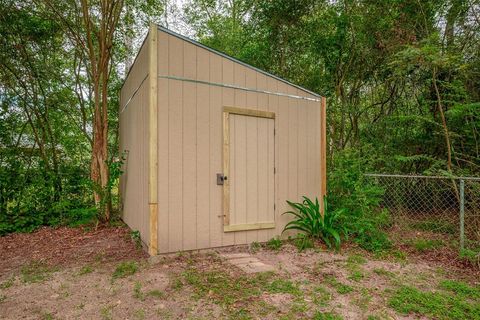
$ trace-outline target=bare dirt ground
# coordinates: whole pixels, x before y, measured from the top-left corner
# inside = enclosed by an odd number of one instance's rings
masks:
[[[118,227],[87,231],[76,229],[43,229],[31,234],[18,234],[0,238],[0,319],[370,319],[480,319],[480,289],[478,275],[467,269],[454,268],[430,261],[426,262],[396,252],[380,257],[374,257],[356,248],[348,248],[336,253],[319,249],[300,252],[290,243],[275,251],[263,246],[225,248],[199,253],[186,253],[148,259],[142,250],[137,248],[131,239],[127,227]],[[249,252],[256,259],[275,268],[275,272],[246,273],[223,259],[222,253]]]

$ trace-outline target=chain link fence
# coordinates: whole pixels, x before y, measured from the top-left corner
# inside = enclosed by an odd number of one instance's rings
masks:
[[[367,180],[380,186],[384,191],[383,199],[380,205],[389,211],[401,238],[405,241],[416,241],[415,245],[419,247],[451,246],[461,250],[466,249],[476,253],[480,251],[480,178],[466,177],[450,177],[374,174],[366,174]]]

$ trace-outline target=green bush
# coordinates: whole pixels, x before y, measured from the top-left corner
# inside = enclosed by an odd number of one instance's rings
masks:
[[[336,156],[330,168],[328,183],[328,198],[331,204],[332,210],[343,210],[343,214],[339,218],[338,222],[342,227],[345,235],[352,238],[361,247],[366,250],[376,252],[386,250],[391,248],[392,244],[384,230],[391,225],[391,220],[388,211],[380,209],[379,205],[382,199],[384,190],[376,185],[369,179],[364,176],[364,172],[374,170],[372,162],[367,155],[354,150],[347,150],[341,152],[337,152]]]
[[[295,210],[286,212],[283,214],[290,214],[294,216],[294,219],[287,224],[284,229],[283,232],[287,230],[297,230],[302,232],[306,236],[323,240],[328,247],[332,247],[332,244],[338,248],[341,242],[340,233],[341,228],[338,222],[341,216],[344,212],[344,209],[330,210],[326,197],[324,200],[324,213],[323,215],[320,209],[320,205],[317,198],[314,202],[304,195],[302,203],[286,202]]]

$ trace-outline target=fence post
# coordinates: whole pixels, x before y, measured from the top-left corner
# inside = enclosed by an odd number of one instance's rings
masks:
[[[460,250],[464,250],[465,241],[464,222],[464,181],[462,178],[460,181]]]

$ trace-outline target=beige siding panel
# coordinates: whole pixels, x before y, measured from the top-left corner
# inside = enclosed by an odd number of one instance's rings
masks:
[[[121,194],[123,206],[122,215],[122,219],[134,230],[138,230],[144,243],[148,244],[149,240],[148,191],[148,136],[147,136],[148,122],[147,116],[148,110],[148,80],[140,88],[137,93],[132,99],[128,107],[120,115],[121,130],[120,151],[126,153],[126,160],[123,168],[124,173],[121,178]]]
[[[181,40],[173,36],[169,35],[168,37],[169,63],[168,67],[169,67],[169,76],[184,77],[184,68],[183,70],[184,62],[183,64],[184,56],[184,41]]]
[[[209,213],[210,221],[210,245],[213,247],[223,246],[223,236],[228,240],[233,238],[233,234],[225,234],[223,231],[223,208],[222,206],[223,192],[222,186],[216,185],[216,174],[222,172],[222,152],[223,132],[222,121],[223,117],[222,113],[222,88],[214,86],[209,86],[209,96],[210,100],[209,109],[209,156],[210,170],[209,175],[210,197],[210,209]],[[220,83],[222,80],[222,60],[220,56],[209,53],[210,69],[210,81]]]
[[[233,106],[235,103],[235,93],[233,89],[226,88],[222,88],[222,104],[220,105],[218,117],[221,127],[221,122],[223,118],[222,114],[223,112],[223,106]],[[227,59],[221,57],[222,63],[222,83],[230,84],[234,83],[234,63]],[[224,233],[223,230],[223,223],[221,228],[222,236],[222,241],[224,246],[232,245],[236,243],[235,240],[235,233]],[[218,149],[218,153],[222,158],[222,147]],[[222,130],[222,141],[223,139],[223,128]],[[223,208],[223,202],[222,205]]]
[[[307,164],[308,158],[307,135],[307,115],[309,104],[307,100],[297,100],[298,126],[298,160],[297,158],[298,166],[298,194],[297,198],[300,202],[303,196],[307,195],[307,185],[308,169]],[[297,90],[298,94],[301,94],[300,90]]]
[[[261,221],[259,215],[258,187],[259,182],[258,175],[258,160],[259,134],[258,130],[259,124],[259,119],[255,117],[251,118],[247,118],[246,126],[247,132],[247,155],[246,153],[247,167],[246,178],[248,183],[246,193],[246,219],[249,223]],[[245,68],[245,86],[248,88],[257,88],[257,72],[249,68]],[[249,109],[258,110],[258,93],[254,92],[246,92],[246,107]],[[254,230],[247,232],[247,243],[250,243],[258,241],[258,231]]]
[[[299,178],[298,169],[298,116],[298,99],[288,98],[289,112],[289,129],[288,146],[289,150],[288,155],[288,200],[297,202],[299,200],[298,195],[298,176]],[[298,92],[295,88],[289,87],[288,89],[288,93],[294,95]]]
[[[263,143],[258,143],[257,147],[258,149],[258,155],[259,159],[263,159],[267,153],[266,162],[259,163],[258,168],[258,194],[260,199],[268,199],[272,196],[272,200],[263,202],[259,200],[258,207],[259,221],[267,221],[269,218],[269,213],[271,213],[270,221],[275,221],[274,210],[274,193],[269,194],[269,188],[274,188],[274,183],[270,185],[266,182],[270,179],[274,182],[273,169],[271,173],[267,169],[267,163],[274,162],[273,154],[268,154],[271,144],[273,149],[273,141],[268,140]],[[270,111],[268,101],[268,95],[261,93],[256,94],[258,109],[268,111]],[[267,77],[260,73],[256,73],[256,85],[259,90],[268,90],[267,85]],[[274,121],[270,121],[267,126],[258,126],[258,136],[265,136],[270,130],[274,131]],[[257,233],[257,241],[264,242],[268,240],[268,236],[270,232],[270,228],[265,230],[259,230]]]
[[[247,221],[246,210],[247,195],[246,184],[244,185],[237,185],[240,189],[235,191],[234,195],[235,203],[235,210],[238,210],[237,217],[238,221]],[[240,64],[234,63],[234,84],[241,87],[246,87],[246,68]],[[233,106],[243,108],[247,108],[247,92],[243,90],[234,90],[234,101]],[[247,243],[247,232],[235,232],[235,244],[243,244]],[[247,125],[245,119],[241,119],[237,118],[235,123],[237,127],[243,127]],[[240,162],[235,164],[238,166],[246,165],[246,159],[242,159]],[[238,200],[243,199],[243,202]],[[239,224],[242,222],[238,222]]]
[[[183,250],[189,250],[197,248],[196,240],[197,222],[196,183],[197,142],[196,125],[197,116],[196,111],[197,110],[196,83],[188,82],[183,82],[183,176],[183,231]],[[184,41],[184,73],[186,77],[195,79],[196,75],[196,47]]]
[[[158,249],[159,253],[164,253],[169,251],[169,198],[170,193],[169,186],[169,86],[170,80],[159,78],[157,86],[158,88],[158,141],[158,190]],[[164,75],[168,74],[169,62],[169,36],[163,32],[158,32],[157,37],[158,49],[158,75]]]
[[[128,100],[132,96],[135,91],[140,85],[147,75],[149,71],[149,61],[148,57],[149,49],[149,41],[145,41],[140,50],[133,64],[130,69],[127,77],[123,85],[121,92],[121,111]]]
[[[289,195],[289,184],[294,182],[289,180],[289,161],[291,158],[290,153],[291,153],[289,144],[293,139],[290,138],[291,119],[290,108],[290,98],[286,97],[279,97],[278,126],[277,136],[278,154],[278,165],[277,169],[278,189],[278,199],[277,203],[278,205],[277,214],[278,220],[277,229],[277,233],[280,234],[284,225],[288,222],[288,217],[281,214],[288,210],[286,200],[291,199]],[[284,92],[288,90],[287,85],[282,83],[278,83],[278,90]],[[285,236],[292,233],[286,232]]]
[[[210,165],[210,143],[209,139],[210,121],[209,117],[210,115],[210,100],[209,85],[197,84],[197,108],[196,112],[197,116],[196,123],[197,153],[197,161],[196,165],[197,175],[196,185],[197,221],[197,248],[206,248],[210,247],[210,219],[214,218],[210,209],[210,189],[215,186],[211,184]],[[197,78],[201,79],[205,81],[209,81],[209,53],[199,47],[197,50]]]
[[[169,162],[169,219],[169,252],[182,250],[183,246],[183,168],[182,164],[183,156],[183,104],[182,106],[183,98],[183,83],[175,80],[170,80],[169,83]],[[170,60],[173,58],[170,55]]]

